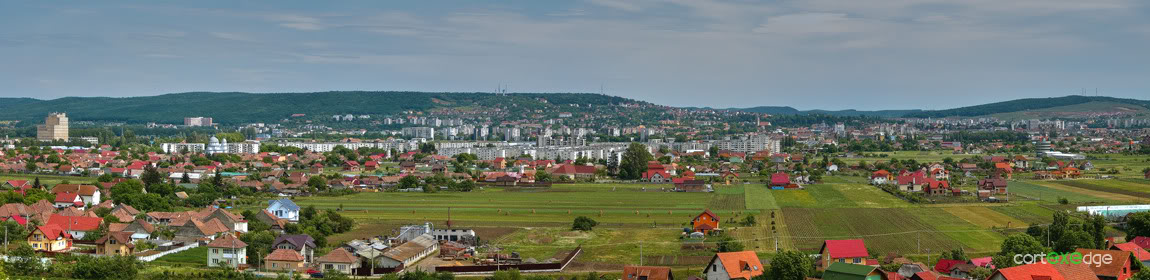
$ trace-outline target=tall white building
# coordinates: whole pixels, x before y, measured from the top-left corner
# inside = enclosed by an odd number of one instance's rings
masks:
[[[184,120],[184,126],[213,126],[213,119],[209,117],[186,117]]]
[[[402,135],[414,138],[420,138],[435,139],[435,129],[430,127],[406,127],[401,130]]]

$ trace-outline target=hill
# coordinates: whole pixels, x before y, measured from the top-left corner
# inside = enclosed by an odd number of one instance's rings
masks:
[[[520,93],[503,95],[490,93],[461,93],[340,91],[336,92],[287,93],[199,92],[177,93],[154,96],[130,97],[69,97],[50,100],[41,100],[29,98],[0,98],[0,120],[37,121],[51,112],[67,112],[73,121],[111,121],[135,123],[151,122],[168,123],[181,123],[184,117],[199,116],[210,116],[218,122],[227,124],[277,121],[295,114],[305,114],[309,116],[328,116],[336,114],[396,114],[409,110],[419,111],[440,108],[452,108],[474,106],[496,107],[514,103],[517,109],[526,110],[553,108],[570,104],[604,105],[626,103],[644,103],[635,100],[599,94],[579,93]]]
[[[821,109],[803,111],[787,106],[757,106],[759,107],[741,108],[730,108],[726,110],[730,110],[754,113],[763,113],[775,115],[811,115],[815,114],[837,116],[858,116],[881,117],[891,118],[898,117],[911,113],[923,112],[920,110],[888,110],[866,111],[850,109],[846,110],[819,110]]]
[[[1101,104],[1110,105],[1120,105],[1141,107],[1142,109],[1150,108],[1150,101],[1143,100],[1096,96],[1083,96],[1073,95],[1063,97],[1019,99],[1015,100],[942,110],[925,111],[905,114],[904,117],[928,118],[955,117],[972,117],[1040,110],[1057,115],[1059,110],[1080,110],[1072,106],[1091,103],[1090,108],[1094,110],[1107,110],[1128,111],[1119,106],[1106,108],[1097,106]]]

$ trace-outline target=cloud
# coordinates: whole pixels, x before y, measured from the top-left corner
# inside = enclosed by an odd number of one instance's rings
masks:
[[[280,26],[298,30],[309,31],[323,30],[327,27],[322,24],[320,19],[315,17],[290,14],[273,14],[264,16],[264,18],[270,21],[278,22]]]
[[[589,0],[590,3],[601,6],[624,11],[631,12],[637,12],[643,9],[635,1],[627,0]]]
[[[246,35],[236,33],[224,32],[210,32],[209,35],[217,38],[235,41],[250,42],[254,42],[254,39]]]

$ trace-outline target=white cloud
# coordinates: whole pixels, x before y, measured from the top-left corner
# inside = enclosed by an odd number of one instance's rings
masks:
[[[226,32],[209,32],[209,36],[210,35],[217,38],[235,41],[250,42],[254,42],[254,39],[246,35],[236,33]]]
[[[629,0],[589,0],[590,3],[606,7],[629,12],[637,12],[643,9],[635,1]]]

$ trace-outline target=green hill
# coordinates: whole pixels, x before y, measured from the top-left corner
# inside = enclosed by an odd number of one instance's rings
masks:
[[[1045,110],[1052,113],[1058,111],[1060,107],[1068,107],[1065,109],[1078,110],[1069,106],[1091,103],[1096,103],[1092,109],[1100,109],[1097,104],[1124,105],[1131,105],[1143,108],[1150,108],[1150,101],[1131,99],[1095,96],[1081,96],[1073,95],[1063,97],[1022,99],[942,110],[926,111],[906,114],[905,117],[929,118],[954,117],[971,117],[1041,110]]]
[[[272,122],[287,118],[293,114],[305,114],[309,116],[328,116],[336,114],[394,114],[409,110],[419,111],[440,108],[452,108],[474,106],[492,107],[513,104],[516,109],[523,110],[545,109],[562,107],[566,110],[571,110],[569,104],[603,105],[625,103],[644,103],[624,98],[590,93],[518,93],[512,94],[470,93],[392,92],[341,91],[337,92],[284,93],[196,92],[167,94],[155,96],[131,97],[69,97],[50,100],[42,100],[27,98],[0,98],[0,120],[10,120],[37,121],[51,112],[66,112],[73,121],[111,121],[135,123],[151,122],[170,123],[181,123],[184,117],[199,116],[211,116],[218,122],[228,124],[255,122]]]

